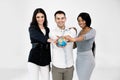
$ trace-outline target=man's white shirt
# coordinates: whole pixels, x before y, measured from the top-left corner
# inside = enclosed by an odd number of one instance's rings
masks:
[[[61,68],[65,68],[73,66],[74,63],[73,58],[73,42],[68,42],[66,46],[63,48],[55,46],[57,45],[53,43],[51,45],[51,52],[52,64],[56,67]],[[55,39],[57,39],[57,36],[63,36],[68,35],[74,38],[75,36],[76,38],[76,31],[73,29],[66,28],[63,30],[62,30],[58,27],[50,31],[50,35],[49,33],[50,38]]]

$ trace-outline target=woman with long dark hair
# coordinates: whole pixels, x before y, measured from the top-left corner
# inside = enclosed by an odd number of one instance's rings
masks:
[[[78,43],[77,44],[77,54],[76,65],[76,69],[79,80],[90,80],[90,77],[94,68],[95,64],[94,58],[95,56],[95,37],[96,33],[95,28],[94,30],[91,26],[90,28],[91,23],[91,19],[88,13],[85,12],[81,13],[78,15],[77,20],[79,25],[82,29],[79,33],[78,37],[74,38],[73,38],[69,36],[64,37],[69,41]]]
[[[47,26],[48,22],[47,21],[47,17],[45,12],[42,8],[38,8],[34,11],[33,15],[32,20],[30,24],[29,30],[31,43],[32,45],[32,50],[31,48],[30,53],[28,59],[28,70],[30,74],[29,79],[30,80],[39,80],[39,74],[40,72],[41,78],[43,80],[50,80],[49,77],[49,66],[51,61],[50,48],[50,43],[48,42],[49,40],[49,28]]]

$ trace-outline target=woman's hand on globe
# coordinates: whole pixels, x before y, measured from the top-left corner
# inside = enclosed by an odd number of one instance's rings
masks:
[[[67,35],[63,37],[68,41],[70,41],[71,37],[72,36]]]
[[[57,44],[55,43],[57,43],[57,39],[53,39],[49,38],[47,41],[48,42]]]
[[[75,42],[75,38],[70,37],[72,36],[66,35],[65,38],[68,42],[70,41],[71,42]]]

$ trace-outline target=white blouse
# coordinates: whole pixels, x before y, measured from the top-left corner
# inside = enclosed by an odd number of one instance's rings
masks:
[[[45,36],[46,34],[46,30],[45,29],[41,29],[41,31],[42,31]]]

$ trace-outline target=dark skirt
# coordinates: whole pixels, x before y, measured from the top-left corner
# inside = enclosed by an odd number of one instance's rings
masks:
[[[32,48],[30,51],[29,57],[28,58],[28,62],[31,62],[36,64],[40,66],[45,66],[50,64],[51,60],[50,48],[44,49],[46,48],[35,47],[37,48]]]

